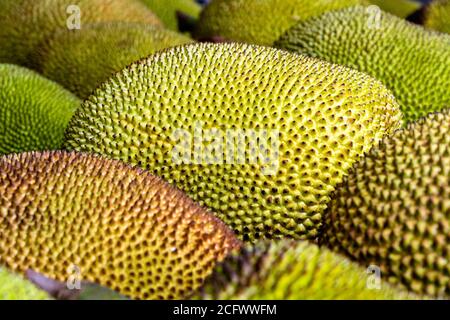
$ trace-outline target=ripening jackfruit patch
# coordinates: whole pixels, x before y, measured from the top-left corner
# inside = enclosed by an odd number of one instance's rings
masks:
[[[400,104],[406,123],[416,120],[432,112],[441,110],[450,104],[450,35],[427,31],[423,28],[384,12],[379,15],[374,15],[368,9],[361,6],[357,6],[325,14],[301,23],[289,30],[275,45],[293,52],[308,55],[353,68],[371,75],[384,83],[393,93]]]
[[[263,45],[271,45],[287,30],[299,22],[313,16],[319,15],[327,11],[339,9],[366,2],[362,0],[339,0],[335,1],[323,0],[267,0],[263,1],[259,0],[214,0],[207,5],[203,10],[200,16],[197,29],[195,33],[197,38],[207,38],[215,36],[220,36],[226,39],[241,42]]]
[[[4,154],[27,151],[34,151],[60,149],[66,127],[72,115],[81,102],[77,97],[57,84],[28,69],[14,65],[0,64],[0,155]]]
[[[425,8],[424,26],[441,32],[450,33],[450,0],[434,0]]]
[[[252,241],[258,238],[275,238],[288,236],[296,238],[314,238],[321,223],[322,212],[326,207],[331,193],[353,163],[383,137],[399,127],[401,116],[397,103],[381,83],[366,75],[340,66],[266,47],[251,46],[243,44],[194,44],[174,48],[158,53],[130,66],[107,81],[87,99],[72,120],[66,133],[65,148],[99,154],[145,168],[182,189],[202,205],[209,207],[244,239]]]
[[[354,167],[350,175],[338,189],[325,215],[324,233],[322,243],[337,251],[344,253],[362,264],[371,263],[378,265],[387,279],[393,283],[400,284],[414,292],[437,296],[450,297],[450,109],[441,113],[433,114],[385,139]]]
[[[18,0],[2,0],[0,4],[0,62],[18,64],[33,67],[34,63],[33,56],[37,49],[37,46],[59,28],[69,29],[73,30],[83,28],[86,23],[124,21],[145,23],[158,26],[163,26],[158,18],[139,0]]]
[[[385,282],[380,283],[381,288],[370,287],[371,279],[374,275],[363,268],[326,249],[320,249],[316,245],[305,242],[298,242],[285,240],[270,242],[261,242],[253,246],[247,246],[229,256],[215,268],[214,272],[206,281],[203,287],[191,298],[196,299],[234,300],[334,300],[389,299],[407,299],[409,294],[388,286]]]
[[[157,51],[169,47],[189,43],[194,41],[180,34],[150,25],[124,22],[115,22],[113,23],[102,23],[86,25],[80,30],[69,30],[63,29],[58,32],[39,49],[40,54],[38,70],[46,76],[62,84],[81,98],[85,98],[98,86],[116,72],[120,71],[128,65]]]
[[[172,30],[178,30],[177,11],[181,12],[190,16],[194,18],[198,17],[202,9],[200,5],[194,0],[142,0],[162,21],[166,27]]]
[[[26,280],[21,276],[10,272],[6,269],[4,267],[0,267],[0,300],[48,300],[49,296],[45,292],[40,290],[30,282]]]
[[[65,282],[71,279],[93,282],[110,288],[132,298],[147,299],[165,299],[182,298],[200,285],[218,261],[239,244],[230,230],[219,220],[185,196],[182,192],[144,171],[131,168],[120,162],[101,159],[91,155],[58,152],[28,153],[0,158],[0,262],[18,273],[32,269],[50,278]]]

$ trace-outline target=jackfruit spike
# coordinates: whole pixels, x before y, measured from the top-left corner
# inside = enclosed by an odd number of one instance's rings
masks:
[[[40,290],[31,283],[23,278],[22,276],[13,273],[9,271],[4,267],[0,267],[0,300],[47,300],[51,298],[47,295],[45,291]]]

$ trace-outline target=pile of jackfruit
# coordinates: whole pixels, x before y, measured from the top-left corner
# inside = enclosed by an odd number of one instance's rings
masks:
[[[1,0],[0,5],[0,299],[449,299],[450,287],[450,1],[379,0]]]

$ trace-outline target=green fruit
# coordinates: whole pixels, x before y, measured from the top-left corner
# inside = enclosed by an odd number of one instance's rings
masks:
[[[356,165],[350,175],[337,190],[325,216],[324,236],[321,242],[335,250],[346,254],[355,260],[364,264],[371,263],[378,265],[389,281],[403,286],[415,292],[438,296],[450,296],[450,126],[450,109],[442,113],[433,114],[384,140]]]
[[[48,300],[49,296],[45,292],[40,290],[31,283],[20,276],[12,273],[0,266],[0,300]]]
[[[97,283],[129,297],[143,299],[165,299],[182,298],[197,288],[212,271],[216,262],[223,258],[239,244],[230,230],[209,212],[197,205],[180,191],[142,170],[132,168],[122,163],[81,154],[57,152],[30,153],[0,158],[0,262],[18,273],[30,269],[56,280],[73,284],[76,280]]]
[[[369,0],[373,5],[377,5],[379,7],[384,11],[389,12],[401,18],[405,18],[412,14],[421,8],[421,4],[419,1],[411,0]]]
[[[85,98],[99,85],[106,80],[113,74],[121,70],[131,63],[143,58],[159,50],[169,47],[192,42],[189,38],[174,32],[149,25],[123,22],[103,23],[84,26],[81,30],[69,30],[63,29],[58,32],[40,48],[39,66],[38,70],[46,76],[62,84],[81,98]]]
[[[450,33],[450,0],[433,0],[425,9],[424,26],[433,29],[437,30],[441,32]]]
[[[108,22],[117,21],[140,22],[155,25],[162,25],[157,17],[142,3],[138,0],[21,0],[2,0],[0,4],[0,62],[24,65],[30,67],[34,66],[33,56],[37,50],[37,46],[59,28],[74,29],[82,29],[85,24],[97,22]]]
[[[207,38],[215,36],[220,36],[229,40],[264,45],[271,45],[287,30],[299,22],[327,11],[339,9],[366,2],[362,0],[275,0],[214,0],[202,11],[196,32],[197,38]]]
[[[69,121],[75,110],[82,103],[73,94],[51,81],[28,69],[14,65],[0,64],[0,155],[17,152],[57,149],[61,147],[64,132]]]
[[[392,299],[408,299],[408,294],[395,289],[376,279],[376,275],[338,255],[309,243],[284,240],[272,242],[260,242],[255,247],[249,246],[242,248],[239,252],[235,252],[218,265],[199,292],[192,297],[195,299],[238,300],[303,300],[307,299],[320,300],[329,300]]]
[[[163,22],[166,27],[173,30],[178,30],[177,11],[184,13],[194,18],[198,17],[201,11],[201,5],[197,4],[195,0],[142,0]]]
[[[353,68],[366,73],[380,80],[391,90],[398,101],[404,114],[405,123],[413,121],[432,112],[441,110],[450,104],[450,36],[431,32],[389,14],[383,12],[379,15],[361,6],[328,13],[301,23],[289,30],[275,45],[293,52],[308,55]]]
[[[193,44],[163,51],[130,66],[114,76],[87,99],[72,120],[66,134],[65,148],[99,154],[145,168],[182,189],[202,205],[209,207],[243,239],[253,241],[259,238],[275,238],[288,236],[296,238],[314,238],[321,223],[322,212],[326,208],[330,194],[351,166],[379,140],[399,127],[401,120],[401,113],[392,95],[379,82],[364,74],[339,66],[270,48],[238,44]]]

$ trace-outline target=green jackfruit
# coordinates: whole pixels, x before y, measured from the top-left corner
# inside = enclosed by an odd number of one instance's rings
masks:
[[[176,14],[177,10],[178,11],[182,12],[194,18],[198,18],[202,8],[195,0],[141,0],[161,19],[165,26],[172,30],[178,30],[178,22]]]
[[[347,66],[371,75],[384,83],[393,93],[400,104],[406,123],[416,120],[432,112],[441,110],[450,104],[450,36],[426,30],[387,13],[376,14],[372,16],[372,12],[366,8],[359,6],[328,13],[299,24],[287,32],[275,45],[294,52],[320,58],[330,62]]]
[[[391,13],[401,18],[405,18],[412,14],[416,11],[420,9],[422,5],[419,1],[411,0],[370,0],[370,3],[377,6],[384,11]]]
[[[1,0],[0,5],[0,63],[12,63],[30,67],[34,65],[33,56],[38,45],[52,34],[58,28],[76,29],[82,28],[85,24],[97,22],[106,22],[119,21],[138,22],[162,26],[162,24],[154,14],[142,3],[138,0]]]
[[[0,155],[17,152],[47,150],[60,148],[66,127],[71,117],[81,101],[71,93],[55,83],[26,68],[7,64],[0,64]]]
[[[202,12],[198,23],[198,27],[195,33],[197,38],[207,38],[215,36],[220,36],[229,40],[264,45],[271,45],[286,31],[299,22],[327,11],[339,9],[366,2],[362,0],[268,0],[263,1],[259,0],[214,0],[208,4]]]
[[[42,152],[0,157],[0,262],[18,273],[31,269],[50,278],[64,282],[87,281],[100,284],[132,298],[147,299],[163,299],[182,298],[197,288],[212,271],[214,265],[239,244],[230,230],[219,220],[188,198],[181,192],[161,180],[140,169],[134,169],[122,163],[81,154],[57,152]]]
[[[148,169],[185,191],[197,201],[213,210],[245,240],[290,236],[297,238],[315,238],[321,222],[321,215],[329,200],[329,195],[355,161],[383,137],[398,128],[401,122],[401,113],[392,95],[379,82],[364,74],[336,65],[270,48],[239,44],[192,44],[163,51],[130,66],[107,81],[87,99],[72,120],[66,133],[65,148],[100,154]]]
[[[322,243],[335,250],[346,254],[355,260],[364,264],[371,263],[378,265],[389,281],[403,286],[415,292],[436,296],[450,296],[450,109],[442,113],[434,114],[396,133],[393,137],[385,139],[354,167],[350,175],[338,189],[326,213]]]
[[[23,278],[22,276],[14,274],[10,272],[3,267],[0,267],[0,300],[47,300],[50,298],[45,292],[40,290],[31,283]]]
[[[372,274],[373,270],[367,270],[325,249],[320,249],[316,245],[305,242],[283,240],[272,242],[261,242],[254,246],[247,246],[229,256],[217,266],[200,291],[192,297],[193,299],[242,300],[336,300],[349,299],[353,300],[370,299],[408,299],[408,293],[393,288],[376,278],[376,274]]]
[[[120,71],[128,65],[157,51],[169,47],[192,42],[192,40],[177,33],[149,25],[123,22],[115,22],[113,23],[103,23],[87,25],[80,30],[71,30],[63,29],[58,32],[39,49],[40,54],[38,70],[46,76],[62,84],[81,98],[85,98],[100,84],[116,72]]]
[[[450,33],[450,0],[434,0],[425,8],[424,19],[424,26],[433,29],[446,33]]]

